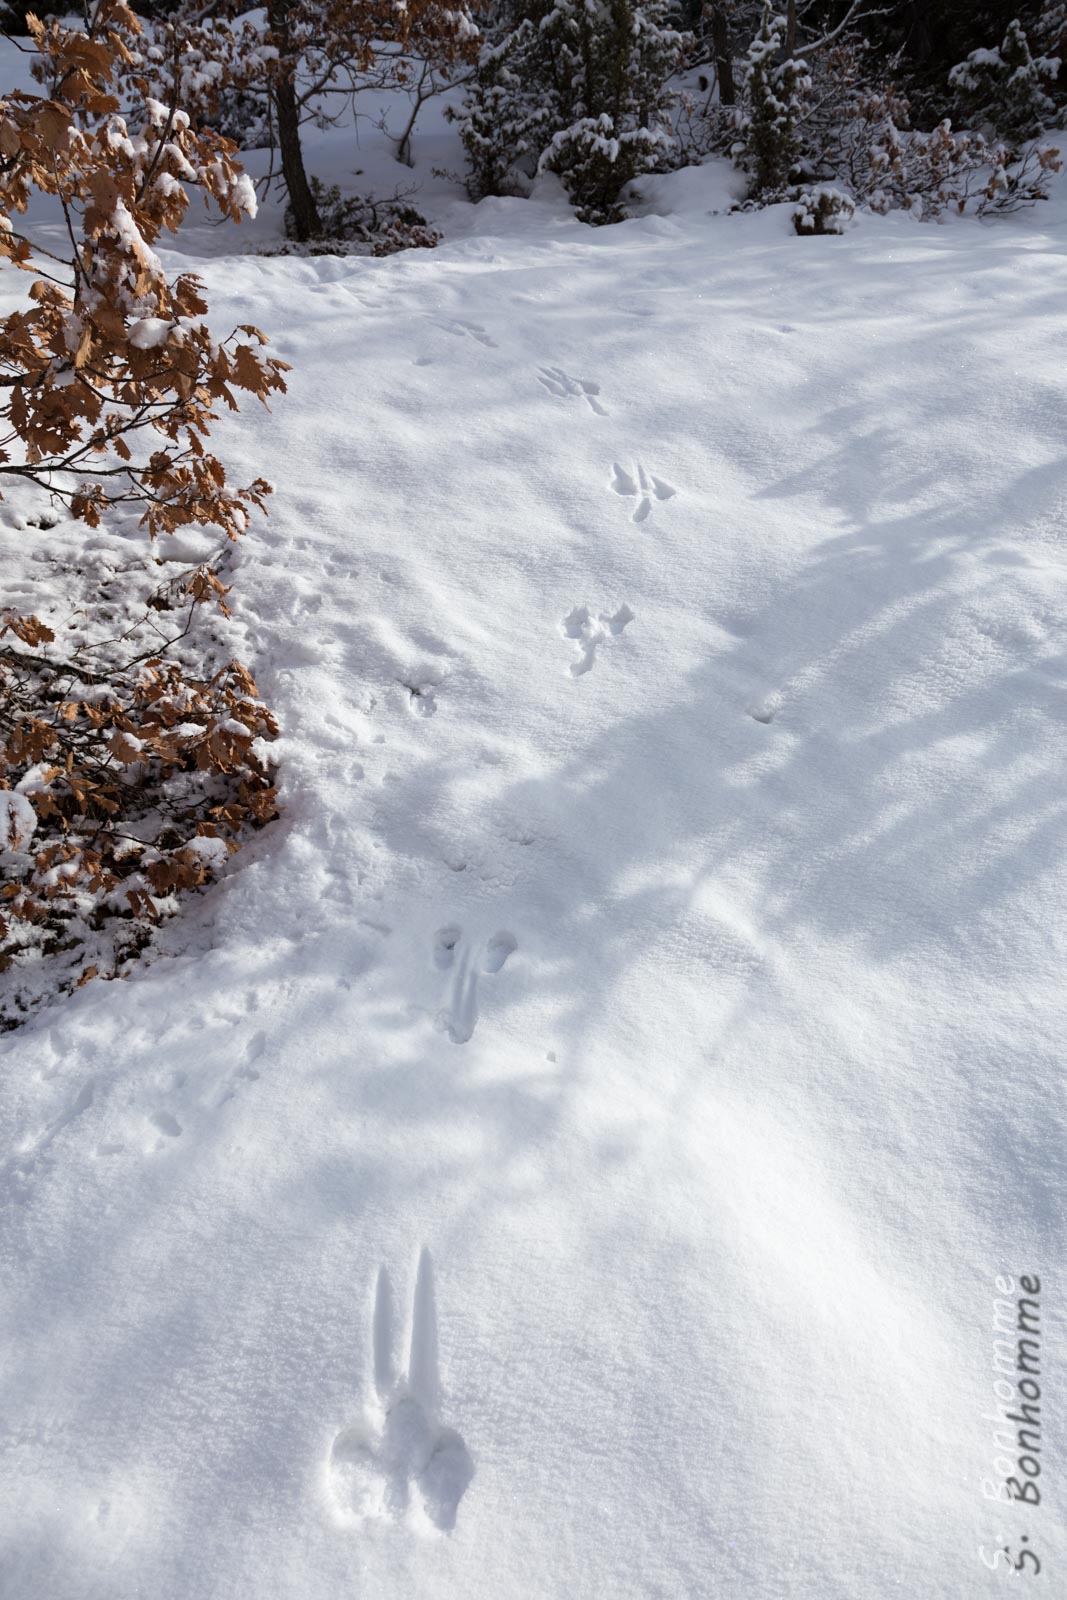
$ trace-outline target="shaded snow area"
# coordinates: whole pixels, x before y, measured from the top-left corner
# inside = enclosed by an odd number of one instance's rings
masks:
[[[278,714],[281,814],[161,935],[156,955],[121,983],[93,982],[1,1040],[0,1591],[5,1600],[856,1600],[972,1600],[1005,1584],[981,1557],[1026,1540],[1044,1564],[1034,1592],[1067,1593],[1062,1363],[1067,596],[1064,509],[1067,205],[989,225],[867,218],[841,238],[796,239],[785,208],[732,217],[722,172],[649,185],[643,217],[597,231],[576,224],[548,186],[530,201],[441,202],[445,244],[383,260],[220,255],[246,239],[218,230],[198,261],[218,329],[254,321],[293,368],[289,396],[220,423],[216,440],[236,483],[265,471],[278,493],[236,554],[230,643]],[[994,1282],[1041,1279],[1041,1505],[1003,1504],[982,1494],[1019,1468],[996,1436]],[[48,531],[19,532],[6,501],[3,552],[25,610]],[[25,289],[3,272],[4,308]]]

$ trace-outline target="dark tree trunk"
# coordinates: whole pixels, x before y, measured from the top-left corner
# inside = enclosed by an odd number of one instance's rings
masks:
[[[298,241],[305,242],[321,233],[322,225],[304,166],[299,128],[299,111],[294,84],[291,79],[282,79],[274,84],[272,91],[276,117],[283,178],[289,199],[294,234]],[[270,26],[284,58],[288,36],[287,15],[289,7],[281,0],[270,0],[268,15]]]
[[[737,102],[729,37],[726,19],[720,4],[714,3],[710,5],[711,36],[719,85],[720,104],[732,106]]]
[[[788,0],[786,17],[787,17],[785,40],[784,44],[785,58],[791,59],[796,49],[797,27],[797,0]]]

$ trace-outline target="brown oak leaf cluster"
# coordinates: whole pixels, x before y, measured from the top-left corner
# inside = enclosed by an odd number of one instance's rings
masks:
[[[236,488],[206,442],[221,403],[236,412],[242,394],[263,401],[285,388],[284,363],[268,355],[259,329],[243,325],[222,338],[209,326],[203,285],[194,274],[166,275],[154,246],[180,229],[195,191],[233,223],[255,209],[255,194],[228,140],[194,127],[178,100],[155,101],[142,78],[144,119],[135,127],[121,114],[119,93],[137,72],[142,26],[122,0],[97,0],[78,27],[30,17],[40,94],[15,91],[0,98],[0,256],[32,277],[25,307],[0,320],[0,484],[33,483],[71,516],[96,528],[111,509],[131,507],[152,539],[196,523],[238,538],[271,489],[262,477]],[[226,612],[226,590],[215,568],[203,565],[181,575],[146,605],[187,617],[175,639],[165,639],[151,609],[121,637],[136,646],[128,657],[65,637],[62,649],[45,621],[12,609],[0,610],[0,971],[27,956],[69,956],[56,988],[71,988],[91,975],[116,975],[145,942],[145,929],[175,907],[175,896],[209,881],[246,833],[276,815],[266,744],[278,731],[248,672],[236,662],[198,673],[191,659],[192,617],[210,601]],[[32,238],[24,221],[33,198],[57,200],[69,249]],[[83,965],[80,955],[112,924],[109,968]],[[17,1019],[0,1007],[0,1026]],[[181,660],[168,653],[181,640]]]

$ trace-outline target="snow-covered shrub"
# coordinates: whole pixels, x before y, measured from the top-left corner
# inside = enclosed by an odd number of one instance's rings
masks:
[[[1058,56],[1062,59],[1067,53],[1067,0],[1042,0],[1040,12],[1033,30],[1033,34],[1042,54]]]
[[[213,130],[232,142],[239,150],[246,151],[270,147],[272,140],[269,106],[264,97],[252,91],[225,85],[218,93],[209,124]]]
[[[974,51],[950,72],[949,81],[956,93],[961,115],[971,122],[989,124],[996,134],[1011,141],[1023,141],[1037,136],[1052,122],[1056,114],[1055,103],[1048,91],[1058,75],[1060,62],[1057,57],[1033,56],[1026,32],[1017,18],[1010,23],[1000,47]]]
[[[786,20],[765,7],[759,31],[747,56],[738,107],[732,113],[719,111],[708,123],[720,149],[726,147],[731,124],[739,133],[730,150],[753,184],[749,205],[800,197],[802,187],[830,183],[878,213],[903,208],[924,219],[936,217],[949,207],[984,214],[1016,208],[1046,196],[1048,174],[1059,167],[1058,151],[1052,147],[988,141],[981,133],[954,131],[947,117],[927,131],[912,129],[909,99],[887,79],[885,66],[859,34],[846,30],[804,43],[803,62],[785,57]]]
[[[635,176],[668,165],[677,144],[668,117],[671,98],[666,82],[681,60],[686,37],[668,26],[666,0],[505,0],[487,37],[465,104],[457,119],[469,162],[469,189],[476,199],[491,193],[523,192],[538,172],[556,172],[580,217],[595,224],[615,220],[621,215],[618,193]]]
[[[988,166],[976,188],[977,197],[975,207],[977,214],[1009,213],[1048,197],[1048,180],[1051,173],[1059,171],[1062,166],[1059,149],[1050,145],[1031,142],[1018,149],[1002,144],[990,150]]]
[[[793,212],[794,229],[798,235],[825,235],[842,234],[854,217],[855,205],[851,197],[833,186],[821,185],[804,191]]]
[[[500,8],[486,37],[462,110],[446,112],[456,122],[468,161],[467,189],[474,200],[490,195],[527,194],[540,152],[553,132],[553,108],[530,65],[540,53],[536,25],[531,17],[513,16]]]
[[[286,239],[300,244],[305,253],[357,253],[380,257],[410,248],[435,248],[442,236],[431,228],[424,216],[398,196],[386,201],[377,201],[369,197],[344,196],[338,185],[326,185],[313,175],[310,184],[323,234],[309,241],[300,241],[292,209],[287,206],[284,220]]]
[[[880,214],[896,209],[909,210],[922,219],[929,219],[967,199],[985,171],[989,152],[980,136],[955,134],[946,118],[931,131],[911,130],[908,100],[892,89],[865,86],[861,78],[850,82],[843,62],[841,81],[850,84],[840,97],[824,103],[824,114],[810,129],[810,149],[820,170],[845,186],[855,201]],[[826,67],[832,74],[837,62],[831,58]],[[836,53],[838,60],[848,52],[847,45]]]

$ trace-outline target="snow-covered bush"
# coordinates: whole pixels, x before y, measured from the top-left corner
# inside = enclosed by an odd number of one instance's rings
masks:
[[[269,105],[263,97],[250,90],[231,86],[221,88],[216,97],[210,123],[213,130],[229,140],[242,152],[271,146],[272,138]]]
[[[435,248],[442,236],[430,227],[425,217],[399,195],[383,202],[370,197],[344,196],[338,185],[326,185],[312,175],[310,185],[322,229],[321,237],[307,241],[300,241],[292,207],[286,207],[284,220],[286,239],[299,246],[302,253],[314,254],[324,250],[381,257],[409,248]]]
[[[178,909],[178,897],[216,876],[244,833],[276,815],[275,793],[261,744],[278,731],[249,674],[235,661],[204,679],[157,655],[137,662],[134,638],[126,641],[127,660],[115,651],[118,641],[90,650],[55,649],[55,633],[36,616],[0,616],[0,972],[16,966],[16,979],[0,1008],[0,1030],[19,1021],[26,1001],[19,996],[18,964],[52,957],[51,992],[63,992],[94,976],[116,976],[148,945],[152,926]],[[196,606],[196,584],[212,585],[211,574],[184,574],[152,598],[185,613]],[[143,626],[137,635],[159,643],[158,634]]]
[[[980,136],[955,134],[947,118],[929,132],[911,129],[909,101],[891,88],[869,86],[854,68],[854,52],[847,42],[832,54],[824,66],[827,77],[843,86],[839,95],[824,96],[821,113],[808,130],[810,159],[819,172],[844,186],[855,201],[879,214],[902,208],[923,219],[935,218],[953,204],[958,210],[987,177],[990,153]]]
[[[677,144],[668,117],[671,98],[666,82],[681,60],[686,37],[668,26],[664,0],[506,0],[487,36],[463,110],[458,114],[459,130],[469,159],[469,189],[476,199],[491,193],[524,192],[537,172],[556,172],[582,220],[600,224],[619,218],[619,191],[635,176],[668,165]]]
[[[1059,56],[1062,60],[1067,51],[1067,0],[1042,0],[1040,11],[1033,29],[1033,35],[1042,54]]]
[[[1010,23],[1000,47],[974,51],[950,72],[949,81],[956,93],[961,114],[971,122],[989,124],[996,134],[1013,141],[1026,140],[1037,136],[1051,123],[1057,113],[1055,103],[1048,91],[1058,75],[1060,62],[1057,57],[1033,56],[1026,32],[1017,18]]]
[[[119,976],[149,943],[152,926],[178,910],[179,896],[215,878],[244,834],[276,816],[275,792],[260,744],[278,731],[248,672],[234,660],[210,677],[196,677],[162,656],[124,663],[113,650],[53,650],[54,632],[35,617],[7,615],[0,633],[9,630],[19,645],[0,640],[0,907],[0,971],[16,968],[0,1009],[0,1030],[17,1022],[26,1001],[19,997],[18,967],[35,958],[52,957],[50,989],[61,993],[95,976]],[[170,583],[172,604],[190,610],[197,573]],[[152,641],[152,629],[137,630]]]
[[[951,207],[983,214],[1013,209],[1046,196],[1048,174],[1060,166],[1056,148],[1007,140],[990,143],[981,133],[954,131],[947,117],[928,131],[912,129],[909,99],[888,80],[885,63],[859,34],[848,29],[804,42],[802,60],[786,56],[787,20],[766,6],[740,78],[740,100],[735,110],[711,109],[708,120],[712,142],[730,151],[752,183],[750,205],[800,197],[802,187],[830,183],[878,213],[902,208],[929,219]]]
[[[456,121],[468,162],[467,190],[475,200],[492,195],[527,194],[540,153],[553,132],[553,107],[541,90],[537,75],[531,68],[539,53],[537,29],[532,17],[512,16],[503,6],[497,10],[490,27],[483,28],[485,39],[462,110],[445,113]]]
[[[825,235],[842,234],[854,217],[855,205],[852,198],[839,189],[826,185],[820,185],[803,192],[793,212],[794,229],[798,235]]]

